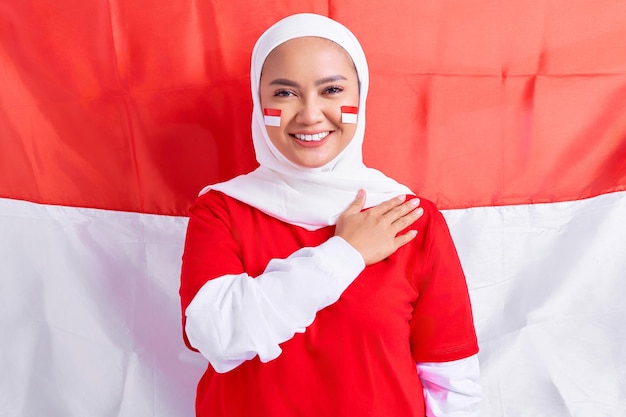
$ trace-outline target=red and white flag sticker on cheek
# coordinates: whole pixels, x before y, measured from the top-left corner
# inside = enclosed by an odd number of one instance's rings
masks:
[[[354,106],[341,106],[341,111],[342,123],[349,124],[355,124],[357,123],[357,119],[358,107]]]
[[[273,109],[265,108],[263,109],[264,117],[264,122],[266,126],[270,126],[279,127],[280,125],[281,110],[279,109]]]

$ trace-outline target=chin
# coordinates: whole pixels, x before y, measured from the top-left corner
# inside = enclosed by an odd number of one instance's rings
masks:
[[[309,163],[295,162],[295,164],[302,168],[311,168],[309,169],[319,168],[325,165],[328,162],[318,163]]]
[[[325,165],[333,159],[331,158],[324,157],[320,158],[292,158],[294,159],[289,158],[291,162],[303,168],[319,168]]]

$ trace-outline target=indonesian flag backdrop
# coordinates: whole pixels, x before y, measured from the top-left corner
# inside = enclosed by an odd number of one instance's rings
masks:
[[[185,349],[181,335],[178,280],[188,209],[201,187],[255,168],[250,132],[249,57],[254,41],[267,26],[290,13],[309,11],[328,15],[349,26],[363,43],[372,70],[365,151],[366,163],[403,182],[444,210],[467,275],[481,349],[483,416],[625,417],[626,409],[626,2],[613,0],[391,0],[387,2],[355,0],[258,2],[237,0],[0,0],[0,417],[192,416],[196,382],[206,365],[202,357]]]

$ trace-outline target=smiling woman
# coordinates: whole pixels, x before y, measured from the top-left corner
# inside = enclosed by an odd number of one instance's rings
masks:
[[[355,124],[343,124],[341,116],[341,106],[358,106],[359,96],[358,78],[353,62],[349,56],[340,46],[329,40],[317,37],[303,37],[290,40],[280,45],[269,54],[263,67],[260,83],[260,91],[261,105],[265,108],[279,109],[281,113],[281,121],[279,126],[268,127],[267,132],[273,145],[291,162],[302,167],[315,168],[325,165],[337,156],[347,145],[353,137],[356,130]],[[336,47],[328,47],[331,43]]]
[[[365,104],[368,88],[367,61],[358,41],[343,25],[320,15],[302,14],[288,17],[268,29],[259,39],[252,53],[251,86],[253,105],[252,136],[259,168],[245,175],[205,188],[190,212],[181,276],[184,337],[189,347],[202,353],[210,363],[198,386],[196,406],[197,416],[261,417],[280,416],[406,416],[417,417],[447,415],[478,416],[480,395],[476,354],[478,349],[465,277],[444,219],[433,203],[416,197],[410,189],[362,163],[362,149],[365,131]]]

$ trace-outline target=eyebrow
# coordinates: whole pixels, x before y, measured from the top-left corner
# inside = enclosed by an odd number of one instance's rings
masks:
[[[314,85],[319,86],[328,83],[334,82],[342,80],[346,80],[348,79],[341,75],[335,75],[316,80]],[[298,88],[301,86],[297,82],[287,79],[275,79],[268,84],[271,85],[282,85]]]

